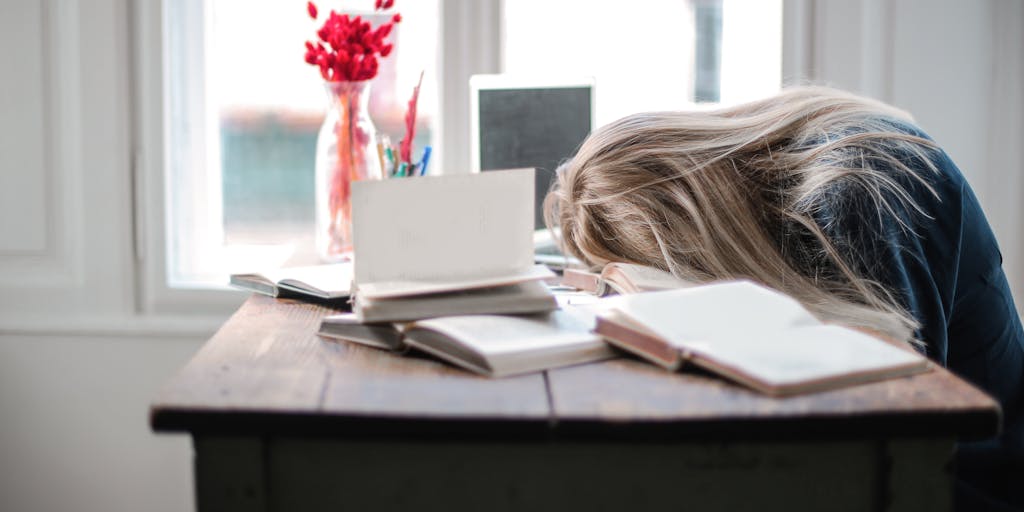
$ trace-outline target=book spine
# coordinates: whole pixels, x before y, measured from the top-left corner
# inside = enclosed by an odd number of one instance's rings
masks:
[[[600,285],[600,276],[594,273],[575,269],[564,269],[561,284],[592,293],[597,293]]]
[[[676,370],[682,365],[684,360],[678,350],[656,336],[631,329],[620,324],[598,316],[594,332],[602,337],[611,344],[638,355],[672,371]]]

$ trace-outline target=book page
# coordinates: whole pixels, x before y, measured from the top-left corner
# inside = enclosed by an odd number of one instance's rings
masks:
[[[591,333],[595,320],[595,316],[573,310],[557,310],[547,314],[524,316],[483,315],[471,315],[423,320],[416,323],[418,328],[428,328],[453,338],[487,356],[551,347],[567,340],[599,340],[598,336]]]
[[[558,307],[555,299],[545,284],[535,281],[528,281],[523,283],[487,288],[470,288],[447,293],[409,296],[380,299],[360,299],[354,304],[353,311],[364,321],[397,321],[413,320],[443,316],[486,314],[532,313],[549,311]]]
[[[381,299],[401,297],[408,297],[454,291],[458,291],[515,284],[531,281],[538,281],[556,277],[554,273],[544,265],[533,265],[519,271],[492,277],[451,278],[443,279],[437,278],[414,281],[398,280],[366,283],[358,287],[359,300],[372,299]]]
[[[659,269],[642,265],[623,263],[608,263],[600,275],[608,284],[621,293],[633,293],[681,288],[692,286],[692,284],[678,278],[669,272]]]
[[[516,274],[533,265],[533,247],[534,169],[508,171],[491,171],[475,174],[448,175],[354,182],[352,195],[355,280],[358,285],[367,283],[463,280]]]
[[[264,275],[281,286],[301,291],[307,290],[319,292],[326,296],[348,296],[353,278],[353,267],[351,263],[330,264],[285,268],[264,272]]]
[[[920,354],[899,348],[860,332],[836,325],[820,325],[773,331],[763,331],[756,338],[740,339],[722,338],[695,348],[695,354],[706,361],[703,366],[765,391],[788,392],[798,391],[802,388],[824,387],[830,381],[843,381],[854,382],[874,376],[899,375],[927,368],[927,360]]]
[[[548,314],[512,316],[486,315],[446,317],[419,321],[414,324],[414,330],[426,329],[443,335],[451,341],[451,347],[433,347],[438,350],[446,350],[453,353],[464,350],[471,351],[481,361],[485,361],[493,374],[502,375],[546,368],[588,360],[596,360],[612,357],[615,353],[596,335],[591,332],[595,324],[597,308],[592,306],[578,306],[554,311]],[[415,338],[412,328],[408,333],[410,337]]]
[[[781,330],[802,325],[816,325],[821,323],[791,297],[747,281],[731,281],[674,290],[626,295],[620,298],[618,309],[669,342],[683,348],[693,349],[710,341],[726,338],[756,340],[760,333],[770,330]]]

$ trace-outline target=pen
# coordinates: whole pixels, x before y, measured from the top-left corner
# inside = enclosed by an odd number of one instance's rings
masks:
[[[378,140],[377,145],[377,149],[380,166],[382,174],[382,178],[388,178],[388,170],[385,164],[384,145],[382,140]]]
[[[392,176],[397,170],[397,166],[395,165],[395,161],[394,154],[390,145],[386,145],[385,152],[387,160],[387,167],[389,176]]]
[[[398,170],[396,174],[396,176],[402,177],[406,176],[407,163],[403,162],[402,161],[399,165]]]
[[[424,147],[423,154],[421,158],[419,176],[426,176],[427,167],[432,151],[432,147],[428,145]]]

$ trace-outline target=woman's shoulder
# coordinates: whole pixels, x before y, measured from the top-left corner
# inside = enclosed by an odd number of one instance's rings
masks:
[[[863,252],[864,247],[873,246],[877,249],[896,253],[918,246],[917,241],[920,237],[934,237],[938,239],[950,239],[951,233],[936,233],[939,227],[958,226],[965,202],[975,201],[970,188],[959,169],[946,152],[921,128],[910,120],[890,116],[878,115],[863,119],[845,130],[844,134],[873,133],[882,135],[870,139],[873,148],[868,154],[846,161],[862,167],[863,172],[850,172],[830,186],[815,210],[814,218],[832,240],[854,252]]]
[[[918,199],[933,196],[941,201],[942,197],[959,193],[967,186],[964,175],[943,147],[923,128],[911,119],[885,114],[871,114],[838,129],[837,136],[864,133],[879,134],[873,140],[875,150],[890,155],[894,159],[874,158],[868,159],[872,171],[879,171],[881,175],[898,183],[912,196]]]
[[[917,137],[934,142],[934,139],[929,135],[911,118],[902,118],[890,115],[878,114],[868,117],[868,122],[880,128],[880,129]]]

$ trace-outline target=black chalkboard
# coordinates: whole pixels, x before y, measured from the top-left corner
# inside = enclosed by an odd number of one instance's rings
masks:
[[[487,89],[478,91],[480,167],[481,171],[530,167],[536,168],[535,228],[544,228],[542,201],[554,177],[555,170],[559,164],[573,156],[591,129],[591,89],[587,87],[554,87],[550,88]]]

